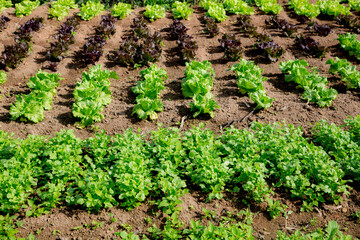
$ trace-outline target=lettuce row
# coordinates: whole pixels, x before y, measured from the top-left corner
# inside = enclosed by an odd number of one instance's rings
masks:
[[[166,14],[165,9],[165,7],[160,5],[154,4],[156,5],[148,5],[147,4],[146,9],[144,13],[144,16],[150,20],[152,22],[157,19],[159,19],[164,18]]]
[[[294,12],[298,15],[303,15],[311,19],[316,18],[320,13],[320,9],[318,5],[312,4],[308,1],[310,0],[290,0],[288,1],[289,7],[290,9],[294,9]]]
[[[261,10],[267,14],[276,14],[276,15],[280,13],[283,9],[283,8],[279,3],[278,5],[277,0],[255,0],[256,5],[258,6],[260,10]]]
[[[340,5],[340,0],[318,0],[316,4],[318,5],[321,12],[321,13],[332,16],[339,16],[340,14],[345,15],[350,15],[350,7],[347,7],[341,4]]]
[[[101,14],[105,9],[104,5],[98,0],[89,0],[82,4],[81,8],[80,9],[80,13],[78,14],[81,18],[82,19],[87,21]]]
[[[314,102],[320,107],[327,107],[331,105],[334,99],[336,99],[338,93],[335,89],[329,88],[325,88],[328,82],[327,78],[319,75],[316,68],[312,68],[310,72],[306,67],[310,65],[304,60],[288,60],[288,61],[280,63],[279,69],[285,74],[285,82],[294,82],[304,89],[303,98],[309,102]]]
[[[334,59],[329,59],[326,63],[326,64],[330,64],[330,67],[329,72],[333,74],[337,74],[339,73],[341,77],[341,80],[345,82],[348,89],[355,88],[360,88],[360,72],[356,69],[357,67],[352,65],[352,64],[345,59],[339,59],[337,56],[334,61]]]
[[[15,212],[36,202],[39,207],[53,208],[64,202],[71,206],[79,206],[94,211],[118,205],[129,210],[139,205],[151,195],[153,199],[157,199],[158,206],[167,214],[176,213],[181,209],[179,197],[186,192],[186,184],[193,184],[208,194],[208,198],[222,198],[225,189],[244,200],[260,202],[272,195],[274,189],[281,189],[289,192],[291,197],[303,201],[303,209],[309,209],[323,202],[340,202],[343,193],[347,193],[347,181],[343,180],[344,176],[354,176],[359,182],[359,147],[352,139],[352,134],[337,128],[315,128],[315,139],[323,148],[304,138],[302,129],[278,123],[266,124],[254,122],[250,129],[226,129],[218,136],[212,131],[203,128],[203,124],[181,134],[178,129],[166,128],[153,131],[150,136],[134,132],[130,128],[122,134],[110,136],[103,132],[84,140],[75,137],[73,130],[64,130],[52,137],[30,135],[24,140],[13,138],[10,134],[0,131],[0,173],[0,212]]]
[[[28,87],[32,90],[30,94],[26,95],[17,95],[15,104],[12,104],[10,110],[11,120],[29,121],[34,123],[38,123],[44,119],[44,110],[51,110],[52,100],[53,96],[56,94],[56,89],[59,85],[59,81],[64,79],[60,77],[60,73],[49,73],[45,72],[40,69],[34,77],[30,77],[28,84],[27,82]]]
[[[113,71],[105,70],[101,70],[102,66],[103,65],[99,64],[89,69],[89,73],[84,71],[82,74],[82,80],[78,82],[73,93],[75,99],[75,103],[73,105],[73,111],[72,109],[73,116],[81,119],[81,121],[76,123],[76,127],[82,128],[91,125],[95,122],[99,122],[105,117],[101,113],[106,105],[110,104],[111,100],[111,91],[109,90],[110,82],[109,78],[118,79],[118,75]]]
[[[132,11],[131,4],[119,2],[113,6],[111,10],[112,11],[111,15],[117,18],[122,19],[126,18]]]
[[[157,112],[163,111],[163,104],[160,98],[159,100],[161,90],[165,90],[164,81],[168,78],[167,74],[165,70],[156,66],[155,63],[148,68],[144,70],[140,71],[140,76],[143,81],[138,81],[136,86],[131,88],[133,92],[138,95],[136,98],[136,105],[134,106],[132,114],[137,114],[138,118],[145,119],[150,118],[150,120],[154,120],[158,118]]]
[[[263,82],[267,80],[267,78],[261,75],[263,71],[261,68],[255,65],[253,61],[248,61],[244,59],[240,59],[239,63],[233,65],[229,70],[234,71],[237,79],[237,83],[239,90],[241,94],[248,94],[249,98],[253,100],[257,104],[256,109],[269,108],[275,99],[268,97],[265,90],[264,91]]]
[[[191,62],[186,62],[185,78],[182,79],[181,85],[183,96],[187,98],[192,98],[193,102],[190,103],[191,111],[194,112],[193,117],[196,117],[200,114],[204,114],[209,113],[210,117],[214,117],[214,112],[215,108],[220,108],[217,104],[213,99],[214,95],[210,92],[213,86],[213,82],[215,77],[215,72],[212,68],[211,63],[207,61],[199,62],[194,60]]]
[[[30,15],[34,9],[36,9],[39,5],[40,7],[40,2],[39,0],[33,1],[28,0],[24,0],[24,1],[15,4],[15,13],[17,17],[21,17]]]
[[[63,18],[68,16],[69,14],[69,9],[78,7],[74,0],[57,0],[57,1],[52,3],[50,8],[49,11],[51,17],[56,17],[58,21],[61,21]]]
[[[245,1],[239,0],[224,0],[223,4],[225,8],[226,11],[232,14],[241,15],[253,15],[254,13],[254,8],[249,6]]]
[[[357,35],[355,34],[348,33],[344,34],[340,34],[338,39],[337,40],[339,41],[341,48],[342,48],[349,52],[349,55],[352,56],[354,55],[359,61],[360,59],[360,41],[358,40],[357,39]]]

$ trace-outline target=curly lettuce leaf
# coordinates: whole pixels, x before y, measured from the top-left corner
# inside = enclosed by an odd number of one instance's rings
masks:
[[[52,4],[50,9],[49,10],[50,17],[58,18],[57,19],[59,22],[69,15],[69,7],[58,4],[57,5],[56,2]]]
[[[136,104],[133,109],[132,114],[137,114],[138,118],[142,119],[146,119],[149,117],[150,120],[154,120],[158,118],[158,116],[156,112],[160,112],[163,111],[163,104],[161,100],[159,99],[153,99],[146,97],[142,98],[137,98],[136,100]]]
[[[113,6],[111,10],[112,12],[112,16],[116,17],[120,19],[123,19],[127,17],[132,11],[131,4],[119,2]]]
[[[254,8],[249,6],[247,3],[241,0],[225,0],[223,3],[226,11],[232,14],[241,15],[253,15],[254,13]]]
[[[310,0],[289,0],[288,4],[290,9],[294,9],[294,12],[298,15],[303,15],[311,19],[313,19],[317,17],[320,13],[320,9],[318,5],[312,4],[308,1]]]
[[[148,5],[147,4],[146,9],[144,13],[144,16],[150,20],[152,22],[157,19],[160,19],[165,17],[165,7],[160,5],[154,4],[156,5]]]
[[[190,103],[191,111],[194,112],[193,116],[194,118],[201,114],[209,114],[212,119],[215,116],[213,111],[217,108],[219,108],[219,106],[213,98],[214,97],[212,93],[211,92],[207,92],[205,95],[201,94],[195,94],[193,97],[193,102]]]
[[[347,7],[341,4],[340,5],[340,0],[320,0],[315,3],[319,6],[320,10],[323,14],[326,14],[332,16],[339,16],[340,14],[345,15],[350,15],[350,7]]]
[[[283,8],[279,3],[278,5],[277,0],[255,0],[256,5],[258,6],[260,10],[261,10],[267,14],[271,13],[272,14],[276,14],[276,15],[280,13],[283,9]]]
[[[7,73],[4,71],[0,71],[0,85],[4,84],[7,80]]]
[[[10,7],[12,7],[12,3],[11,0],[0,0],[0,14],[1,12],[1,11]]]
[[[36,9],[39,5],[40,7],[40,2],[39,0],[33,1],[27,0],[25,0],[19,3],[15,4],[15,13],[17,17],[21,17],[30,15],[34,9]]]
[[[82,5],[80,9],[80,13],[78,14],[81,18],[82,19],[87,21],[90,20],[96,16],[100,15],[105,9],[104,5],[98,0],[92,0],[88,1],[83,4]]]
[[[172,9],[171,9],[174,15],[175,20],[176,19],[180,18],[188,20],[191,15],[192,15],[193,11],[193,9],[189,6],[191,5],[185,2],[175,1],[172,6]]]
[[[210,5],[210,6],[206,14],[208,16],[214,18],[217,22],[221,22],[225,21],[228,17],[226,14],[226,12],[223,5],[220,3],[218,4],[214,4]]]

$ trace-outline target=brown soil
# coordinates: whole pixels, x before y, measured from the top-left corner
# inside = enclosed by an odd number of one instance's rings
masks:
[[[289,10],[280,12],[279,16],[298,26],[298,32],[313,37],[329,50],[323,59],[313,58],[298,50],[294,43],[294,39],[285,37],[281,31],[267,28],[264,21],[268,17],[259,11],[251,17],[253,22],[259,29],[272,35],[275,41],[285,49],[285,53],[277,63],[270,63],[253,51],[254,38],[250,38],[239,32],[235,26],[236,16],[232,16],[224,22],[219,24],[221,33],[234,33],[241,41],[244,51],[243,57],[256,63],[264,70],[263,75],[270,79],[263,85],[269,96],[276,99],[271,108],[257,112],[242,123],[234,123],[235,127],[248,127],[252,121],[270,122],[281,121],[303,127],[307,131],[312,123],[324,119],[341,125],[346,117],[360,114],[360,99],[357,91],[349,91],[339,79],[328,74],[327,60],[336,56],[346,58],[356,66],[360,61],[350,57],[337,46],[337,34],[344,33],[348,30],[341,28],[333,21],[324,19],[316,21],[334,27],[334,32],[326,37],[318,37],[304,25],[299,25]],[[254,105],[248,97],[240,94],[236,85],[234,76],[226,70],[235,62],[227,62],[223,60],[223,54],[219,49],[218,37],[208,38],[200,21],[205,12],[196,7],[190,21],[183,21],[198,44],[197,60],[210,60],[217,75],[212,92],[216,101],[220,106],[213,119],[204,116],[193,120],[188,104],[190,100],[184,99],[181,93],[181,82],[185,68],[174,51],[176,47],[175,41],[168,41],[166,28],[172,21],[172,14],[168,13],[166,17],[149,24],[151,31],[161,31],[165,43],[162,59],[157,65],[166,69],[170,77],[162,94],[164,110],[156,121],[139,121],[131,114],[135,98],[130,88],[136,84],[140,69],[133,70],[122,66],[113,66],[106,56],[112,51],[117,49],[122,36],[128,33],[133,18],[141,14],[144,9],[138,8],[127,18],[116,23],[116,34],[108,40],[99,63],[118,73],[120,80],[112,80],[111,87],[113,98],[112,103],[106,107],[103,113],[105,117],[102,122],[94,125],[110,134],[119,133],[130,127],[139,128],[146,132],[156,129],[158,123],[168,126],[177,126],[183,117],[187,117],[184,123],[183,131],[201,122],[211,129],[218,133],[224,123],[242,118],[252,111]],[[72,93],[76,84],[85,68],[79,68],[73,64],[75,52],[81,48],[88,37],[94,33],[94,27],[100,23],[100,15],[87,23],[83,22],[77,31],[75,38],[75,43],[65,59],[60,62],[58,70],[65,79],[61,83],[57,94],[54,98],[53,109],[45,113],[45,120],[37,124],[21,123],[9,120],[9,109],[17,94],[29,92],[26,83],[29,78],[49,62],[44,62],[42,53],[48,49],[61,22],[54,19],[48,19],[48,6],[44,5],[38,8],[29,16],[19,19],[13,13],[14,9],[8,9],[3,11],[11,20],[7,29],[0,33],[1,44],[0,51],[3,51],[5,45],[13,43],[13,33],[20,24],[35,16],[45,18],[44,25],[39,32],[34,34],[33,52],[16,69],[8,71],[8,81],[1,86],[0,115],[0,129],[15,133],[15,136],[23,138],[30,134],[53,135],[62,129],[73,129],[78,137],[85,138],[94,135],[92,128],[78,129],[73,126],[76,121],[71,112],[73,101]],[[163,219],[162,215],[152,216],[152,204],[143,204],[130,212],[115,208],[104,210],[96,215],[90,215],[86,211],[63,208],[56,208],[53,213],[36,218],[26,218],[22,220],[25,224],[20,230],[19,238],[43,229],[36,237],[40,239],[70,238],[83,239],[110,238],[114,237],[113,233],[122,230],[121,224],[127,223],[133,226],[132,230],[142,234],[150,225],[143,220],[147,217],[151,217],[153,222],[159,225]],[[359,192],[353,189],[352,195],[338,206],[321,205],[315,212],[301,213],[295,203],[280,195],[276,196],[294,212],[287,220],[282,217],[270,221],[264,207],[260,205],[251,206],[251,210],[255,213],[254,220],[255,235],[260,238],[273,239],[278,229],[289,232],[306,227],[309,230],[324,226],[329,220],[337,220],[345,232],[360,238],[360,225],[350,219],[351,214],[360,210]],[[340,92],[330,108],[319,108],[315,105],[304,102],[301,98],[301,91],[293,84],[286,83],[278,67],[280,61],[303,58],[313,67],[317,67],[322,75],[328,77],[331,86]],[[185,196],[180,219],[187,223],[192,219],[200,219],[203,208],[215,210],[219,216],[225,211],[235,211],[244,207],[236,201],[224,200],[205,203],[197,192]],[[93,230],[83,228],[77,231],[71,231],[73,227],[89,224],[94,220],[104,222],[103,227]],[[113,213],[117,221],[112,224],[108,212]],[[308,222],[317,217],[315,227]],[[58,230],[62,233],[52,235],[53,230]],[[79,10],[71,10],[72,14]]]

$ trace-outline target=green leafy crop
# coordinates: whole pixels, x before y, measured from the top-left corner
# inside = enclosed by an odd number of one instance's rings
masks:
[[[285,77],[285,81],[290,82],[292,81],[296,83],[304,90],[302,97],[309,102],[313,102],[317,103],[319,107],[327,107],[331,105],[333,101],[337,96],[337,90],[330,88],[325,88],[328,82],[327,78],[319,75],[316,68],[312,68],[309,72],[307,68],[308,64],[305,60],[289,60],[286,62],[281,62],[279,67],[282,72],[286,74]]]
[[[12,3],[11,0],[0,0],[0,14],[1,12],[1,11],[10,7],[12,7]]]
[[[226,11],[232,14],[241,15],[250,15],[254,14],[254,8],[249,6],[247,3],[241,0],[224,0],[223,4],[224,4]]]
[[[131,4],[119,2],[113,6],[111,10],[113,16],[119,18],[119,19],[123,19],[132,12]]]
[[[0,71],[0,85],[4,84],[7,80],[7,73],[4,71]]]
[[[312,133],[314,136],[314,141],[322,146],[325,150],[329,152],[329,155],[335,158],[335,160],[347,175],[356,181],[360,181],[360,170],[359,166],[360,162],[360,147],[357,142],[352,141],[357,139],[352,136],[351,132],[345,131],[339,127],[332,123],[333,124],[328,123],[324,120],[315,124],[312,129]],[[350,123],[355,123],[351,120],[346,123],[351,126]]]
[[[267,96],[262,83],[268,79],[260,74],[264,71],[256,65],[255,65],[253,61],[248,61],[244,59],[240,59],[239,63],[233,65],[229,70],[235,71],[235,74],[237,78],[237,82],[239,89],[242,94],[248,93],[248,95],[257,105],[256,109],[269,108],[274,100],[274,99]]]
[[[339,16],[340,14],[345,15],[350,15],[350,7],[347,7],[341,4],[340,5],[340,0],[320,0],[315,3],[319,6],[320,10],[323,14],[326,14],[332,16]]]
[[[95,122],[100,122],[104,116],[100,113],[106,105],[110,104],[111,100],[111,91],[109,90],[110,82],[109,78],[118,79],[116,72],[107,70],[102,70],[101,64],[99,64],[89,69],[89,73],[83,72],[82,75],[82,81],[77,83],[74,92],[75,103],[74,103],[72,112],[74,116],[81,119],[81,121],[77,123],[78,127],[82,128],[88,125],[91,125]]]
[[[255,0],[256,5],[264,12],[266,13],[264,14],[270,14],[268,13],[275,14],[279,14],[283,9],[283,8],[279,3],[278,5],[277,0]]]
[[[351,9],[356,11],[360,11],[360,1],[358,0],[349,0],[348,2]]]
[[[105,8],[103,4],[98,0],[90,0],[82,4],[79,15],[81,18],[82,19],[87,21],[90,20],[96,16],[100,15],[104,10]]]
[[[289,3],[289,8],[295,9],[294,10],[297,15],[303,15],[310,18],[311,19],[316,18],[320,13],[320,9],[318,5],[312,4],[308,1],[310,0],[289,0],[288,5]]]
[[[184,97],[193,99],[193,103],[190,103],[191,111],[195,112],[193,117],[197,117],[200,113],[208,113],[212,117],[214,117],[214,109],[219,107],[213,99],[212,93],[210,92],[212,88],[214,79],[215,77],[215,73],[211,66],[211,62],[205,61],[201,62],[193,61],[186,63],[185,77],[182,81],[181,87]]]
[[[133,92],[138,95],[136,99],[136,104],[134,107],[132,114],[137,114],[138,118],[145,119],[150,118],[150,120],[155,120],[158,116],[156,112],[163,111],[163,105],[160,99],[159,100],[161,90],[165,89],[164,82],[168,78],[167,74],[165,70],[161,68],[157,68],[155,63],[148,68],[140,72],[140,76],[143,81],[138,81],[136,86],[132,88]]]
[[[65,17],[69,15],[69,9],[72,8],[77,8],[77,3],[76,5],[75,0],[57,0],[57,1],[52,3],[50,8],[49,11],[51,17],[56,17],[59,21],[63,19]]]
[[[30,78],[27,84],[32,91],[29,95],[17,95],[15,104],[11,105],[10,112],[11,120],[30,121],[36,123],[41,122],[44,118],[44,110],[51,110],[52,100],[53,97],[56,93],[56,89],[59,85],[59,81],[64,78],[61,78],[59,73],[49,73],[39,70],[36,75]]]
[[[160,5],[154,4],[156,5],[148,5],[147,4],[146,9],[144,13],[144,16],[150,20],[151,22],[157,19],[160,19],[165,17],[165,7]]]
[[[15,4],[15,13],[17,17],[21,17],[30,15],[34,9],[35,9],[40,5],[40,1],[36,0],[36,1],[25,0],[23,1]]]
[[[189,18],[193,12],[193,9],[189,6],[191,5],[185,2],[175,1],[172,6],[172,10],[175,19],[180,18],[185,19],[189,19]]]
[[[210,4],[209,9],[207,11],[206,15],[208,15],[210,17],[214,18],[217,22],[221,22],[225,21],[228,17],[226,14],[226,10],[224,8],[223,4],[219,3],[212,3],[214,4]]]
[[[341,80],[345,82],[348,89],[355,88],[360,88],[360,72],[356,70],[356,66],[354,66],[349,62],[345,59],[339,59],[337,56],[334,61],[334,59],[329,59],[326,63],[326,64],[330,64],[330,67],[329,72],[333,74],[340,74],[341,78]]]
[[[342,48],[347,51],[348,51],[350,56],[355,56],[359,61],[360,59],[360,41],[358,40],[357,39],[357,35],[355,34],[348,33],[344,34],[340,34],[338,39],[337,40],[339,41],[341,48]]]

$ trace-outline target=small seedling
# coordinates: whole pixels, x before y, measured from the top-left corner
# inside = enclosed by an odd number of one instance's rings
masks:
[[[130,231],[132,229],[132,225],[126,223],[124,224],[119,225],[127,231]]]
[[[151,224],[152,224],[152,219],[150,217],[146,217],[144,220],[146,223]]]

